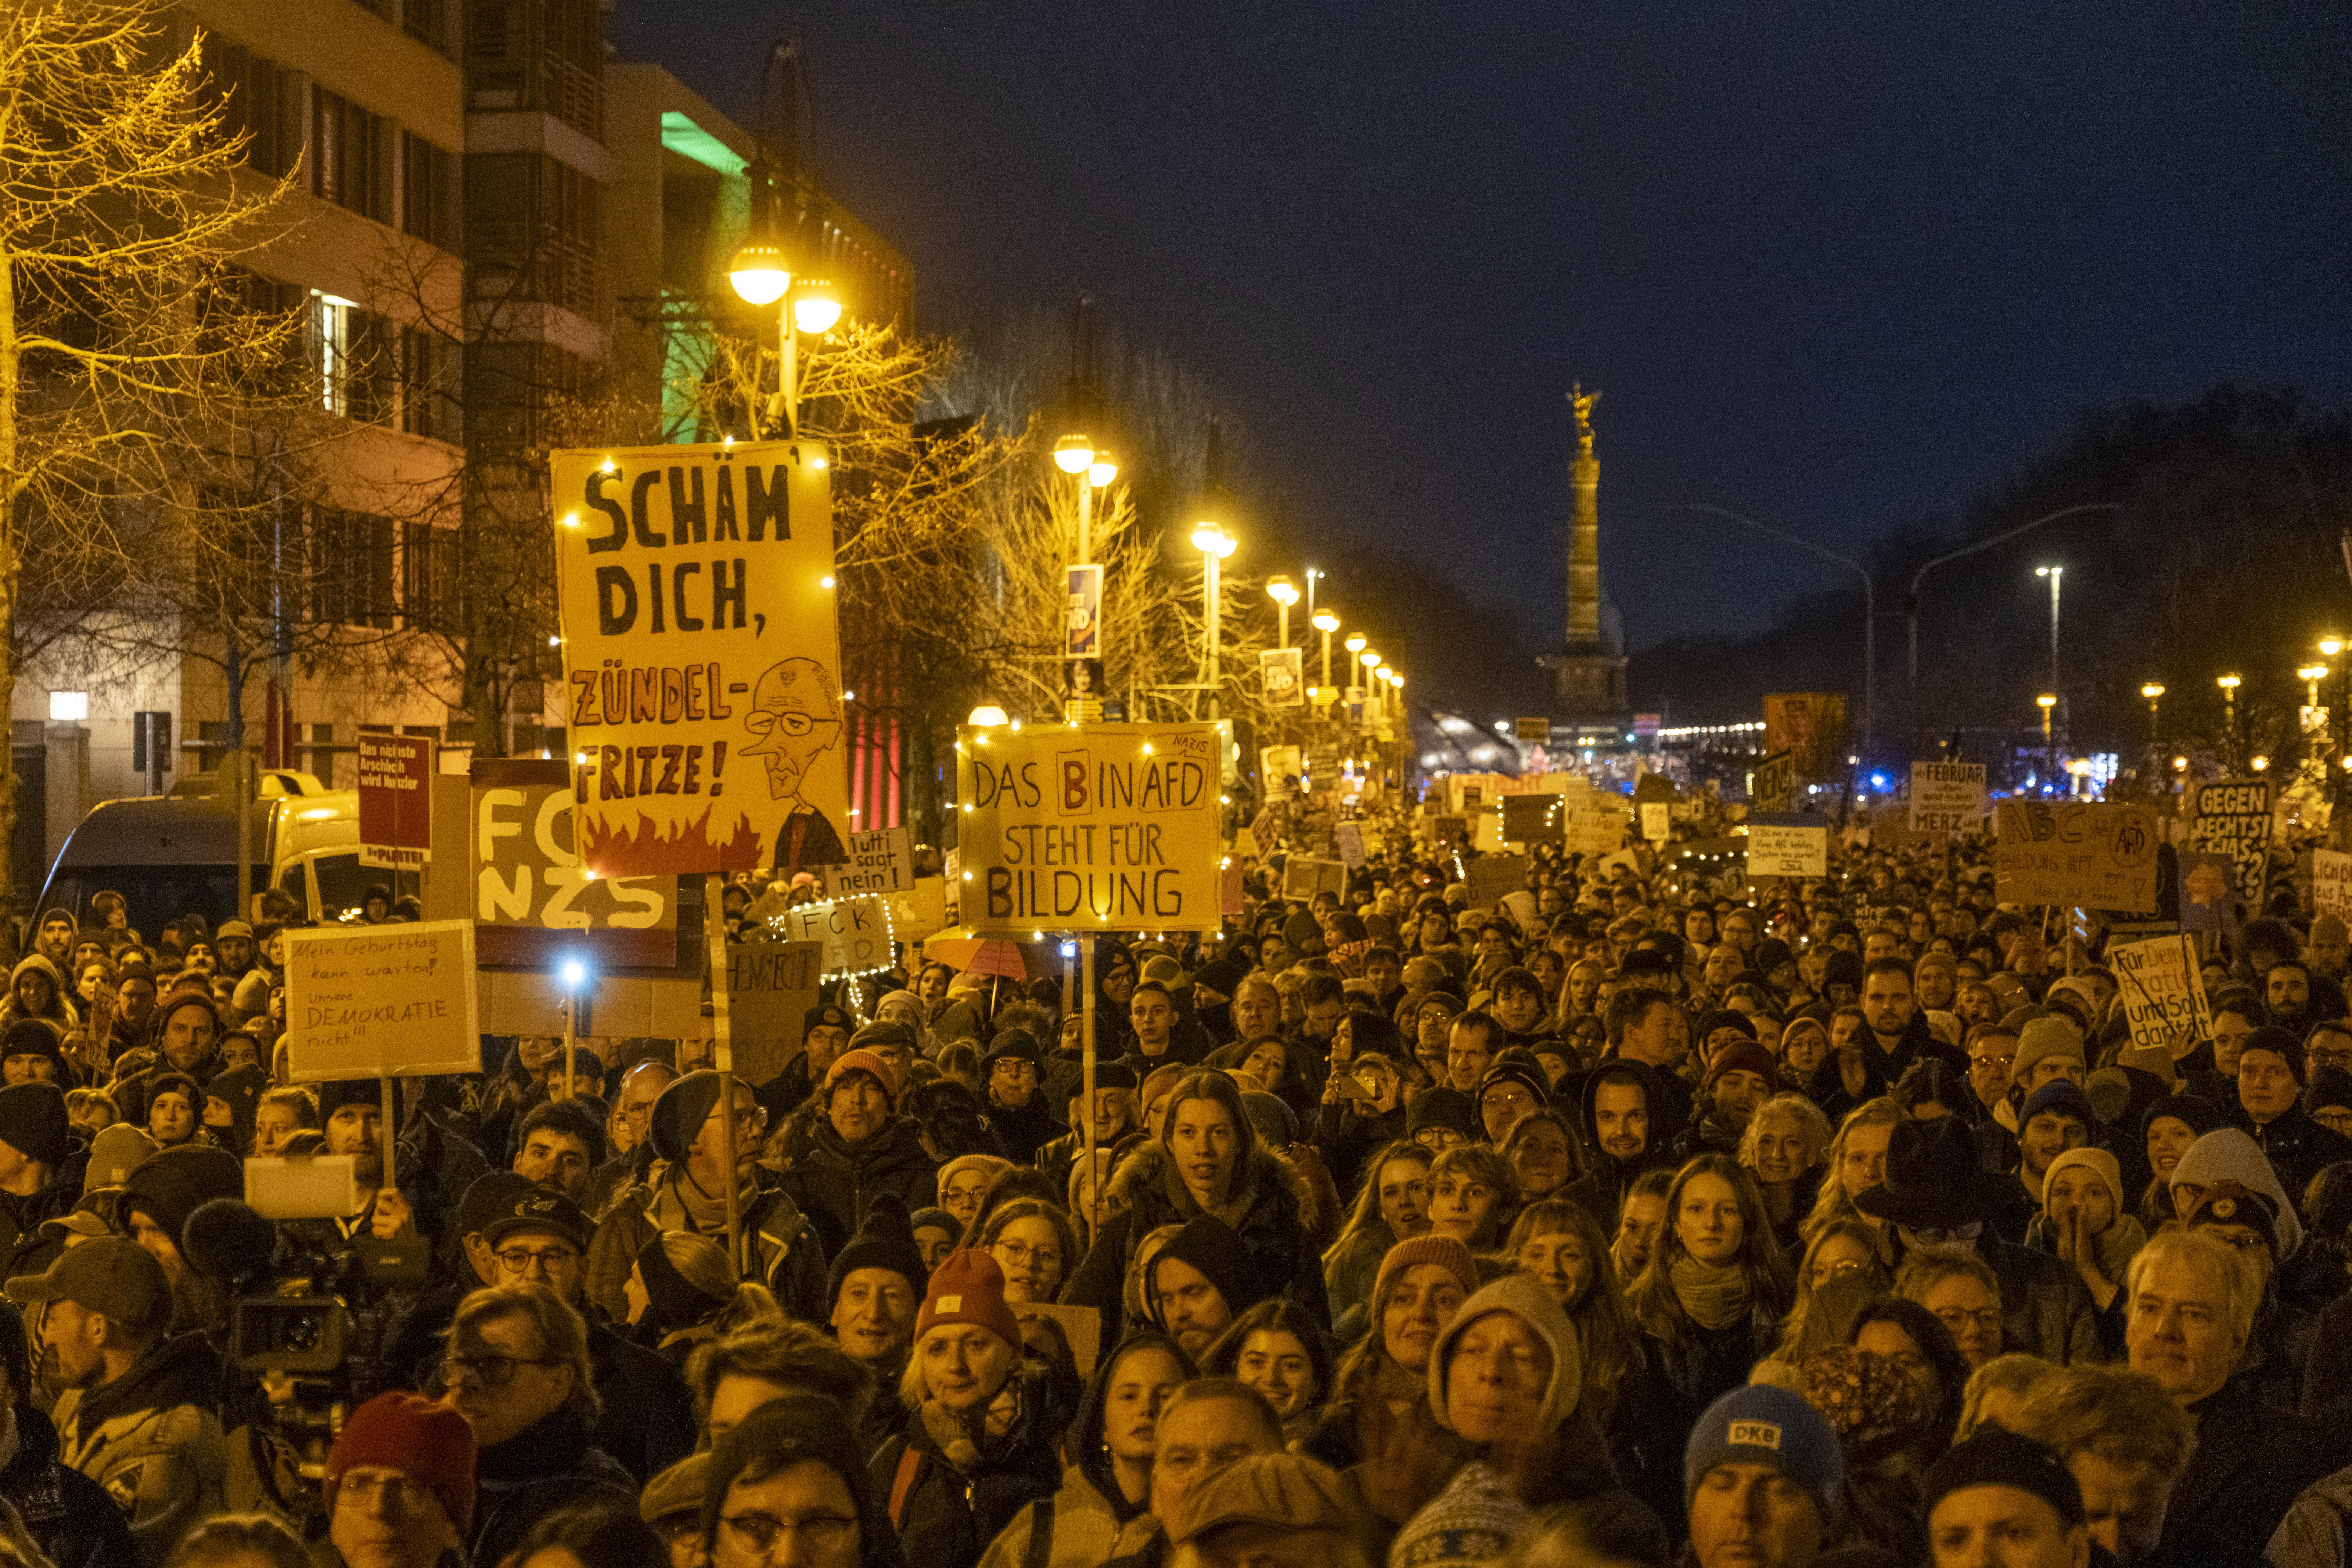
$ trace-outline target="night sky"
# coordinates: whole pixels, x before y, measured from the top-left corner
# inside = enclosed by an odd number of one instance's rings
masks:
[[[632,2],[612,18],[623,57],[659,61],[748,123],[761,51],[789,30],[811,58],[823,183],[915,259],[922,325],[946,331],[1092,293],[1120,331],[1174,349],[1228,395],[1264,468],[1279,469],[1300,526],[1416,550],[1549,645],[1561,635],[1555,523],[1570,381],[1598,387],[1605,580],[1635,648],[1677,632],[1758,627],[1794,594],[1844,574],[1664,503],[1705,500],[1839,547],[1958,508],[2063,434],[2076,411],[2121,399],[2188,399],[2220,380],[2299,386],[2332,404],[2352,395],[2352,12],[2331,3],[1691,4],[1459,5],[1092,5],[867,0],[844,7]]]

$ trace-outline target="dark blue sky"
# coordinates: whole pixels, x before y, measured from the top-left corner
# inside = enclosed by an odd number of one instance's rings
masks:
[[[1552,529],[1570,381],[1599,386],[1605,578],[1636,647],[1679,631],[1757,627],[1794,594],[1843,574],[1738,530],[1664,511],[1667,500],[1711,500],[1837,547],[1963,503],[2063,434],[2075,411],[2114,400],[2189,398],[2218,380],[2298,385],[2331,403],[2352,395],[2352,12],[2321,3],[1673,4],[1116,5],[942,0],[803,6],[626,0],[613,34],[626,57],[658,60],[748,122],[761,50],[782,32],[805,40],[817,102],[820,177],[916,260],[923,325],[942,330],[1093,292],[1122,331],[1171,346],[1226,390],[1304,524],[1416,549],[1472,593],[1514,609],[1541,643],[1561,635]]]

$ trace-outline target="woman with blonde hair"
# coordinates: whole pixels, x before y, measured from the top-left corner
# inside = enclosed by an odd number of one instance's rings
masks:
[[[1858,1218],[1835,1220],[1820,1228],[1805,1249],[1795,1275],[1795,1300],[1769,1359],[1796,1365],[1824,1346],[1846,1342],[1853,1322],[1868,1305],[1890,1293],[1893,1279],[1880,1258],[1877,1234]]]
[[[1628,1308],[1611,1251],[1596,1220],[1579,1203],[1549,1198],[1528,1205],[1515,1221],[1502,1249],[1503,1258],[1545,1288],[1569,1316],[1581,1348],[1584,1373],[1583,1405],[1615,1442],[1612,1417],[1633,1401],[1626,1398],[1628,1379],[1639,1380],[1643,1371],[1639,1331]]]
[[[1775,1237],[1785,1251],[1794,1252],[1801,1245],[1799,1231],[1818,1198],[1834,1133],[1819,1108],[1804,1095],[1784,1091],[1767,1100],[1756,1110],[1741,1137],[1737,1152],[1738,1162],[1753,1174],[1763,1195]]]
[[[1064,1283],[1075,1269],[1079,1254],[1075,1230],[1067,1215],[1056,1205],[1034,1197],[1019,1197],[1004,1203],[984,1215],[973,1243],[994,1258],[1004,1275],[1006,1300],[1016,1303],[1056,1301]]]
[[[1879,1221],[1863,1213],[1853,1201],[1860,1193],[1884,1184],[1887,1149],[1895,1125],[1909,1119],[1906,1111],[1890,1097],[1880,1096],[1847,1113],[1830,1145],[1819,1193],[1811,1213],[1799,1227],[1801,1238],[1809,1244],[1820,1230],[1834,1220],[1857,1219],[1869,1226],[1879,1239],[1880,1258],[1892,1264],[1892,1241]]]
[[[1349,1337],[1341,1324],[1362,1309],[1382,1259],[1395,1244],[1429,1231],[1429,1176],[1433,1155],[1424,1147],[1408,1140],[1390,1143],[1363,1163],[1360,1189],[1338,1238],[1322,1256],[1327,1292],[1335,1329],[1344,1339]]]
[[[639,1252],[623,1289],[635,1339],[682,1367],[697,1344],[744,1329],[782,1323],[786,1314],[763,1285],[737,1279],[722,1247],[709,1237],[685,1231],[658,1235]]]

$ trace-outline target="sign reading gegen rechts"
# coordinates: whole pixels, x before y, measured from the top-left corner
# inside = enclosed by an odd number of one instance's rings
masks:
[[[1221,924],[1221,847],[1217,731],[1209,724],[961,729],[957,744],[961,915],[968,928],[983,931],[1214,930]]]
[[[580,860],[599,878],[773,868],[785,872],[845,861],[848,826],[827,452],[818,442],[782,441],[556,452],[550,464],[566,679],[564,705]]]

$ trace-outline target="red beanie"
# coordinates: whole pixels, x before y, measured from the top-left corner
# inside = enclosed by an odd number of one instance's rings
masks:
[[[375,1466],[397,1470],[436,1494],[461,1538],[470,1534],[476,1499],[475,1477],[476,1447],[471,1427],[457,1411],[416,1394],[394,1392],[377,1396],[352,1412],[329,1454],[324,1486],[330,1508],[344,1473],[355,1466]]]
[[[977,1326],[993,1332],[1016,1350],[1024,1344],[1018,1323],[1004,1300],[1004,1279],[1000,1266],[990,1253],[976,1248],[957,1250],[942,1260],[930,1278],[928,1295],[919,1314],[915,1335],[918,1342],[936,1325],[962,1323]]]

